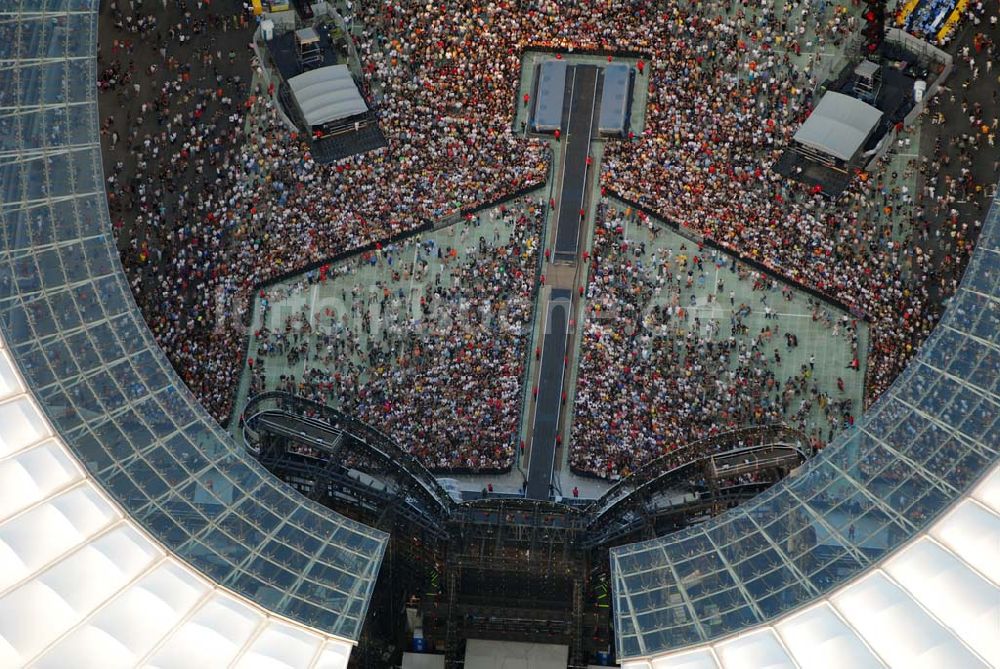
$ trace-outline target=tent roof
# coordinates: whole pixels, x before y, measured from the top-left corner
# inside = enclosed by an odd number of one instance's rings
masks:
[[[878,109],[860,100],[838,92],[828,92],[793,137],[796,142],[824,152],[843,160],[850,160],[867,139],[872,130],[880,120],[883,114]]]
[[[366,112],[368,108],[345,64],[318,68],[288,79],[288,83],[307,124],[314,126]]]

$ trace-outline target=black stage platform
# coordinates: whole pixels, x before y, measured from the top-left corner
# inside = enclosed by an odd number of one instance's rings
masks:
[[[836,199],[840,197],[848,186],[852,177],[850,173],[837,170],[810,160],[794,150],[785,150],[773,168],[777,173],[787,178],[793,179],[812,187],[818,187],[820,192],[827,198]]]
[[[273,62],[283,80],[287,80],[302,73],[308,69],[330,66],[346,63],[346,57],[340,53],[331,41],[328,29],[318,25],[316,31],[319,37],[320,51],[323,60],[313,68],[302,69],[299,64],[294,31],[289,31],[280,35],[275,35],[272,40],[266,42],[267,48]]]
[[[576,65],[572,72],[572,90],[566,143],[563,155],[563,171],[554,254],[557,262],[573,262],[578,257],[580,233],[582,222],[580,211],[584,209],[588,174],[587,159],[594,130],[600,68],[588,65]]]
[[[326,164],[340,160],[347,157],[372,151],[387,146],[387,141],[377,122],[377,118],[372,111],[361,117],[344,121],[348,125],[343,132],[331,135],[312,142],[312,158],[320,164]],[[356,131],[354,124],[356,120],[358,124]]]
[[[566,367],[566,357],[568,333],[568,321],[571,308],[571,291],[567,289],[552,289],[548,303],[543,336],[543,342],[533,428],[526,494],[528,499],[547,500],[550,495],[550,486],[556,453],[556,440],[562,404],[561,396]]]

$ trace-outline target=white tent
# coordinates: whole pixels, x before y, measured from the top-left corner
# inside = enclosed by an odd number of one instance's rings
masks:
[[[355,83],[346,65],[337,65],[315,69],[288,79],[289,86],[307,124],[311,126],[315,126],[367,112],[368,108]]]
[[[794,135],[794,141],[845,161],[851,160],[857,151],[865,142],[882,117],[882,111],[860,100],[838,92],[828,92],[822,99],[805,122]]]
[[[569,647],[565,645],[530,643],[475,639],[468,639],[464,665],[466,669],[563,669],[568,663]]]

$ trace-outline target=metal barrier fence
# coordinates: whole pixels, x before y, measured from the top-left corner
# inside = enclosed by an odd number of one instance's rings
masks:
[[[657,458],[647,463],[614,485],[600,498],[591,504],[587,510],[597,518],[609,509],[645,485],[658,478],[666,471],[665,466],[680,454],[689,455],[684,462],[668,468],[675,469],[703,456],[716,454],[724,450],[733,450],[738,448],[768,445],[789,446],[803,451],[804,456],[809,455],[803,449],[807,448],[808,438],[801,432],[783,424],[773,424],[764,426],[747,427],[725,432],[692,442]]]

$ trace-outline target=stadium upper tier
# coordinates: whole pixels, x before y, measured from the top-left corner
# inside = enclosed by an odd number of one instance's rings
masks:
[[[811,666],[864,666],[864,657],[871,666],[903,666],[998,666],[1000,646],[994,627],[1000,613],[997,565],[1000,532],[997,470],[971,499],[965,498],[974,484],[999,463],[1000,436],[1000,195],[993,201],[970,265],[942,320],[909,367],[854,428],[841,435],[793,476],[746,504],[707,523],[659,539],[614,549],[611,553],[616,630],[621,658],[658,658],[653,667],[714,667],[716,656],[724,666],[785,666],[809,653]],[[674,657],[668,650],[730,637],[697,653]],[[817,644],[824,641],[859,654],[818,657]],[[820,600],[827,602],[802,614],[784,615]],[[760,628],[751,642],[742,637],[748,630]],[[748,664],[739,664],[756,652],[764,653]],[[939,575],[945,580],[934,587],[926,587]],[[626,665],[638,669],[649,664],[637,662]]]
[[[307,501],[268,474],[216,425],[178,379],[146,327],[130,293],[117,256],[103,185],[96,95],[97,1],[0,3],[0,207],[0,328],[12,359],[46,419],[32,418],[25,402],[0,414],[0,443],[25,429],[40,437],[48,422],[107,495],[166,551],[214,583],[274,613],[348,641],[358,637],[388,536]],[[47,563],[26,555],[37,547],[19,537],[2,537],[11,558],[41,570]],[[56,591],[74,586],[98,576],[78,574],[79,580],[59,581]],[[88,525],[77,537],[84,542],[96,528]],[[119,512],[106,503],[102,508],[109,518]],[[71,532],[56,525],[50,532]],[[3,616],[12,625],[18,616]]]

